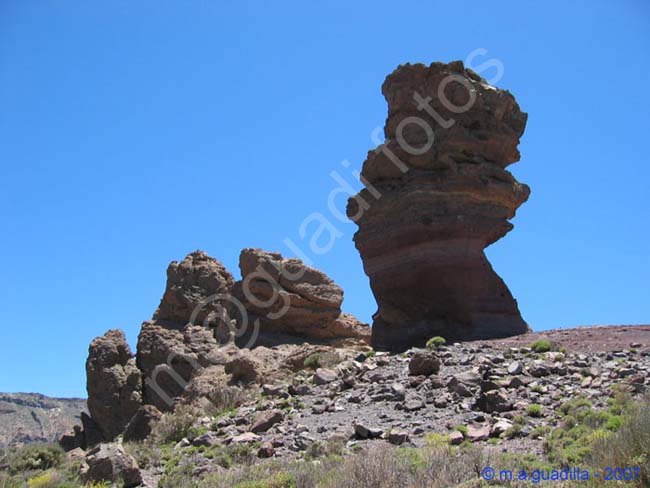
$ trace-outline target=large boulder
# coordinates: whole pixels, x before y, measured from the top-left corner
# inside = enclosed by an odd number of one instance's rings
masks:
[[[84,476],[87,481],[95,483],[99,483],[107,481],[111,483],[119,483],[125,488],[134,487],[140,485],[143,481],[141,473],[137,463],[134,458],[125,452],[121,444],[117,443],[101,444],[87,453],[86,458],[88,469]]]
[[[276,252],[269,252],[259,249],[248,248],[241,251],[240,258],[240,268],[242,280],[234,285],[233,295],[244,305],[248,315],[247,319],[248,329],[252,331],[254,323],[258,320],[260,325],[258,343],[271,345],[292,341],[291,336],[299,341],[325,341],[344,338],[363,338],[369,336],[369,327],[349,314],[342,313],[343,290],[324,273],[306,265],[300,259],[289,259]],[[243,330],[239,332],[246,339],[250,339]]]
[[[191,320],[194,324],[203,324],[217,327],[223,317],[223,312],[228,306],[228,297],[231,293],[235,279],[220,262],[201,251],[196,251],[189,254],[180,262],[172,261],[167,270],[167,282],[165,291],[158,308],[154,314],[153,319],[173,327],[181,328]]]
[[[347,215],[360,226],[354,239],[379,308],[373,317],[372,344],[375,349],[401,351],[413,346],[423,346],[430,337],[440,335],[449,341],[501,337],[523,333],[528,329],[509,290],[487,261],[483,249],[501,238],[513,227],[510,222],[519,206],[527,200],[530,190],[504,168],[520,159],[517,147],[527,119],[510,93],[494,87],[458,61],[448,64],[402,65],[386,78],[381,89],[388,103],[388,116],[385,126],[386,143],[369,152],[362,171],[365,188],[348,201]]]
[[[126,341],[124,334],[121,330],[109,330],[106,334],[93,340],[89,347],[89,353],[86,364],[88,403],[88,408],[91,418],[105,440],[111,440],[123,432],[125,426],[138,409],[142,403],[142,394],[141,375],[134,358]]]

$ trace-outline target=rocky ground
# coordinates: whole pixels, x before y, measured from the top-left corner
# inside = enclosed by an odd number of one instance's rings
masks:
[[[625,396],[629,401],[640,400],[650,384],[650,326],[610,326],[551,330],[507,339],[436,345],[424,349],[414,348],[400,354],[376,352],[368,348],[276,346],[283,354],[272,354],[275,348],[260,348],[260,361],[245,361],[238,355],[236,377],[243,373],[258,380],[220,384],[221,401],[207,409],[205,403],[187,401],[163,415],[143,416],[115,440],[84,451],[78,448],[67,453],[68,462],[77,466],[82,480],[119,478],[127,481],[124,486],[187,486],[204,480],[204,486],[236,486],[228,476],[245,468],[270,466],[309,465],[316,458],[325,467],[333,454],[347,459],[383,446],[427,454],[436,446],[479,446],[483,451],[561,464],[573,459],[575,448],[553,432],[567,432],[569,437],[584,427],[569,431],[568,423],[597,423],[581,434],[590,438],[603,429],[615,432],[621,425],[618,397]],[[293,368],[276,368],[273,360],[299,357],[301,364]],[[292,355],[287,349],[295,348],[300,354]],[[246,353],[255,359],[256,350]]]
[[[609,398],[620,390],[638,398],[647,388],[650,369],[650,326],[624,328],[604,327],[552,331],[527,335],[505,341],[486,341],[440,346],[433,350],[413,349],[401,354],[366,352],[334,365],[303,370],[281,382],[263,386],[259,396],[219,417],[204,416],[197,419],[193,438],[184,438],[173,447],[177,453],[191,455],[196,475],[224,468],[197,454],[197,449],[208,452],[215,446],[249,445],[260,458],[301,459],[335,441],[351,451],[372,443],[383,442],[404,446],[421,447],[443,438],[451,444],[479,443],[504,452],[544,455],[545,434],[561,425],[563,404],[575,399],[586,399],[594,410],[607,410]],[[144,476],[153,485],[165,472],[165,466],[150,466]],[[545,352],[543,338],[551,338],[550,351]],[[590,342],[578,347],[582,336],[590,338]]]

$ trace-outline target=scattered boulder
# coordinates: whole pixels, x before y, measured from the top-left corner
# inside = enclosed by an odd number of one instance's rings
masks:
[[[257,434],[268,431],[272,427],[276,424],[282,422],[284,419],[284,413],[279,410],[269,410],[260,412],[256,415],[251,425],[250,431]]]
[[[415,376],[423,375],[428,376],[437,373],[440,368],[440,361],[432,351],[427,351],[421,350],[414,353],[409,363],[409,374]]]
[[[448,436],[449,444],[452,445],[457,445],[461,444],[464,440],[464,435],[459,431],[456,430],[451,432]]]
[[[409,433],[405,431],[401,430],[391,430],[388,436],[388,441],[392,444],[397,445],[401,445],[410,441]]]
[[[467,425],[467,439],[472,442],[476,442],[483,441],[488,439],[490,435],[490,426],[486,425],[485,426],[481,426]]]
[[[363,424],[357,423],[354,426],[355,433],[358,439],[376,439],[381,437],[384,431],[380,428],[367,426]]]
[[[272,458],[275,453],[275,449],[272,443],[267,441],[262,443],[258,450],[258,454],[257,454],[259,458]]]
[[[121,444],[116,443],[101,444],[87,453],[86,460],[89,469],[85,475],[86,481],[99,483],[105,481],[113,483],[121,482],[125,488],[135,487],[141,484],[143,480],[139,467],[134,458],[125,452]]]
[[[476,402],[476,407],[480,410],[487,413],[508,411],[513,409],[513,404],[503,392],[499,390],[491,390],[480,394]]]
[[[314,384],[319,385],[324,385],[332,382],[336,380],[338,376],[335,371],[329,369],[323,368],[318,368],[313,376],[313,380]]]
[[[500,419],[491,427],[490,436],[498,436],[503,433],[507,431],[511,428],[513,424],[508,420],[504,419]]]
[[[122,433],[126,425],[138,409],[142,403],[141,382],[141,375],[122,331],[116,329],[107,331],[103,336],[94,339],[90,345],[86,366],[88,401],[88,409],[91,417],[101,433],[103,439],[112,440],[118,435]]]
[[[361,172],[366,188],[348,200],[347,214],[359,227],[354,239],[378,305],[372,328],[372,345],[375,350],[403,351],[414,346],[422,347],[432,336],[441,336],[450,341],[502,337],[524,333],[529,330],[521,316],[516,302],[505,284],[493,270],[483,250],[511,230],[516,209],[529,198],[530,188],[518,182],[505,168],[520,159],[517,147],[527,119],[510,93],[494,87],[459,61],[448,63],[401,65],[385,79],[382,90],[388,104],[388,116],[384,130],[387,142],[369,153]],[[443,127],[431,115],[436,113],[454,124]],[[450,111],[449,103],[464,109]]]
[[[509,375],[518,375],[522,373],[523,369],[523,368],[520,362],[514,361],[513,362],[509,364],[507,370]]]
[[[247,432],[242,434],[232,437],[230,441],[233,444],[249,444],[261,441],[261,436],[251,432]]]

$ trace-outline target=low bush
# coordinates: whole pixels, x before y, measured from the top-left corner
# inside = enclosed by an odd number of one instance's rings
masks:
[[[58,466],[63,460],[65,455],[63,451],[58,445],[48,444],[30,444],[15,451],[13,455],[9,455],[8,466],[11,473],[18,473],[36,470],[44,470]]]
[[[247,401],[251,399],[251,394],[242,388],[234,386],[220,385],[211,391],[208,397],[214,407],[214,411],[208,412],[210,415],[217,416],[222,414],[225,412],[229,412],[233,411]]]
[[[646,397],[643,401],[628,408],[626,413],[622,420],[620,428],[616,431],[595,439],[593,443],[591,458],[592,462],[599,467],[639,467],[641,471],[641,486],[650,486],[650,397]]]
[[[306,357],[304,361],[304,366],[305,368],[316,369],[320,367],[321,367],[321,354],[319,353],[314,353]]]
[[[552,345],[550,341],[542,339],[534,342],[528,346],[532,349],[532,351],[539,353],[542,353],[551,351],[552,347]]]
[[[543,412],[542,406],[538,404],[531,404],[527,407],[526,411],[529,416],[532,417],[538,418],[542,416]]]
[[[431,338],[426,342],[426,347],[429,349],[437,349],[437,348],[446,344],[446,340],[443,337],[439,336],[435,336]]]
[[[173,412],[165,413],[152,429],[153,439],[163,444],[173,442],[177,442],[184,438],[189,436],[192,432],[193,426],[200,414],[196,408],[185,405],[179,405]]]

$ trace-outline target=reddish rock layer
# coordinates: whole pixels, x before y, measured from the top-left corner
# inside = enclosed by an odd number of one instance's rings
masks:
[[[366,188],[348,202],[348,216],[360,226],[354,238],[378,305],[372,329],[372,344],[377,349],[401,350],[424,343],[430,336],[440,335],[450,340],[502,337],[522,333],[528,329],[508,288],[491,267],[484,254],[483,249],[504,236],[513,226],[508,220],[514,217],[516,209],[529,197],[529,187],[519,183],[504,167],[520,159],[517,146],[527,118],[509,92],[495,88],[459,62],[447,64],[404,65],[388,76],[382,88],[389,107],[385,130],[387,142],[369,154],[362,171]]]

